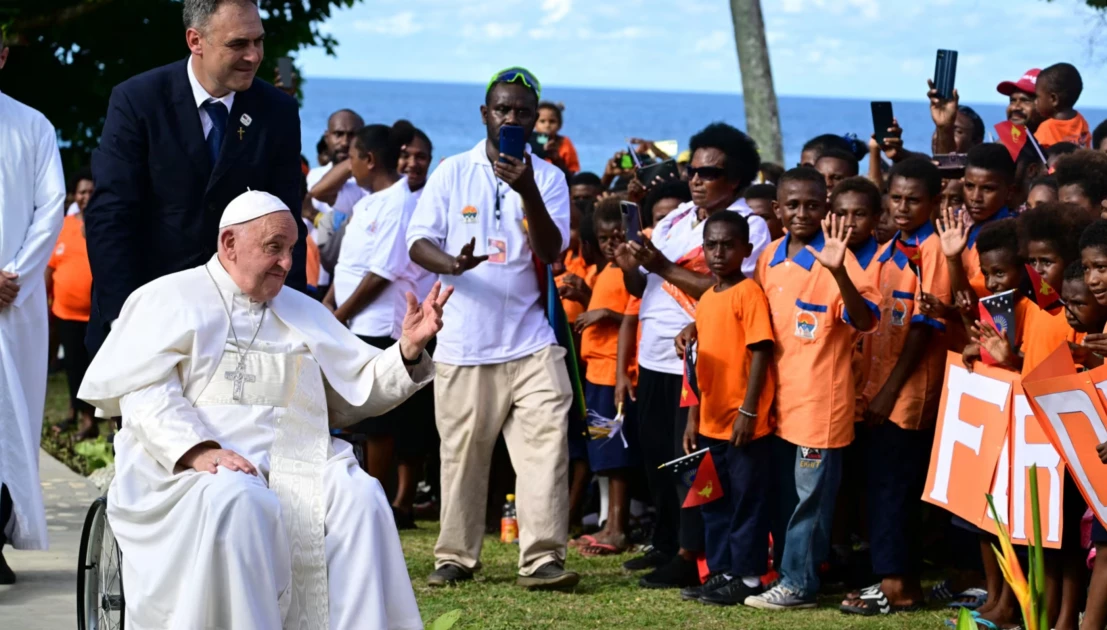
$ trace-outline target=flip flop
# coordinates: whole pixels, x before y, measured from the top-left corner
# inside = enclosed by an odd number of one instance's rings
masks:
[[[932,587],[929,595],[927,598],[928,601],[939,602],[947,601],[955,598],[955,596],[951,589],[951,582],[947,579],[936,584]]]
[[[841,612],[848,614],[855,614],[865,616],[886,615],[904,612],[912,612],[921,609],[920,603],[905,605],[892,605],[882,590],[877,586],[875,590],[865,589],[860,597],[856,599],[857,604],[842,604],[839,608]]]
[[[583,557],[594,557],[614,555],[619,555],[626,552],[626,548],[621,549],[612,544],[596,542],[592,544],[584,547],[579,547],[578,550]]]
[[[979,588],[970,588],[953,596],[953,601],[946,606],[952,608],[966,608],[970,610],[974,610],[980,607],[986,602],[988,595],[986,590]],[[973,600],[969,602],[956,601],[969,598]]]
[[[583,534],[569,541],[567,545],[569,547],[581,549],[596,544],[596,538],[589,534]]]

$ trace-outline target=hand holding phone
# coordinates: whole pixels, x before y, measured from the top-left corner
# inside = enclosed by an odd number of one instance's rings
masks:
[[[524,129],[522,127],[513,125],[502,125],[499,132],[499,152],[504,155],[514,157],[519,160],[523,160],[525,149]],[[499,161],[503,162],[502,157]]]
[[[946,100],[950,100],[954,98],[954,91],[958,51],[941,49],[937,51],[935,71],[932,86],[940,99]]]
[[[642,223],[639,205],[628,201],[621,201],[620,206],[623,218],[623,225],[626,239],[642,245]]]
[[[882,148],[888,135],[888,130],[894,126],[894,118],[891,102],[884,101],[880,102],[873,101],[871,105],[872,116],[874,132],[874,137],[878,145]]]

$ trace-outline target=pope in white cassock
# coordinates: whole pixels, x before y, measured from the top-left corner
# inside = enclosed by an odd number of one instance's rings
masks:
[[[87,373],[78,396],[110,415],[123,417],[122,429],[115,439],[117,473],[108,493],[108,518],[122,551],[127,627],[159,629],[422,628],[392,513],[379,483],[360,469],[348,443],[331,437],[328,431],[392,409],[432,379],[433,367],[423,348],[440,329],[442,308],[451,293],[437,285],[421,306],[410,293],[400,342],[383,352],[362,343],[317,302],[293,290],[282,290],[298,231],[291,212],[277,197],[253,190],[233,200],[220,222],[218,254],[205,265],[154,280],[131,295]]]

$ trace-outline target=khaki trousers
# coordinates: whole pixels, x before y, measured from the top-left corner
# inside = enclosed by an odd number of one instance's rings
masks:
[[[513,466],[518,474],[515,495],[520,534],[519,574],[527,576],[549,561],[565,562],[568,531],[568,414],[573,393],[565,364],[565,349],[552,345],[528,357],[500,364],[475,366],[436,365],[435,391],[437,427],[441,438],[441,531],[435,548],[436,568],[452,563],[473,571],[479,570],[492,451],[499,433],[503,432]]]

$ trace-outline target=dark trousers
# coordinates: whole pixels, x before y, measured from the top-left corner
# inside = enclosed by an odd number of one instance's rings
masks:
[[[881,425],[869,428],[866,478],[873,572],[878,576],[918,576],[921,571],[921,501],[934,434],[933,430],[905,430],[888,420]]]
[[[91,360],[86,346],[84,342],[88,326],[87,322],[68,320],[57,318],[55,328],[60,344],[64,350],[64,365],[66,373],[71,405],[75,412],[85,412],[90,414],[94,412],[94,408],[89,404],[79,400],[77,396],[80,386]]]
[[[649,488],[655,509],[656,521],[652,542],[655,548],[667,554],[675,554],[679,548],[694,552],[703,551],[703,523],[699,508],[681,509],[681,505],[689,489],[667,471],[658,469],[659,466],[683,454],[682,440],[688,412],[679,406],[682,376],[662,373],[640,368],[637,392],[640,450]]]
[[[712,573],[726,572],[736,577],[750,577],[763,575],[768,569],[768,540],[773,511],[772,498],[775,494],[774,479],[765,473],[771,465],[772,451],[771,436],[765,436],[736,449],[726,441],[702,436],[698,438],[700,448],[709,447],[718,473],[723,493],[721,498],[701,506],[704,529],[707,564]]]

